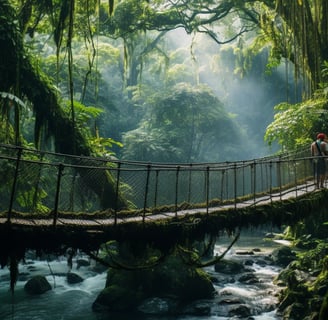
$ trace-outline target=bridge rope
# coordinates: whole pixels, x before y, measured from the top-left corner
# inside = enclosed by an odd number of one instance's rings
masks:
[[[63,224],[98,225],[109,224],[114,225],[130,221],[139,221],[143,223],[156,219],[171,219],[174,224],[174,218],[197,210],[207,214],[219,207],[235,208],[242,206],[255,206],[263,202],[271,203],[276,200],[281,201],[293,188],[294,196],[313,190],[313,170],[308,146],[292,152],[287,152],[257,159],[232,162],[210,163],[156,163],[67,155],[10,145],[0,144],[0,173],[2,184],[0,188],[0,223],[29,219],[32,224],[47,225],[51,222],[54,226]],[[185,223],[198,223],[197,219]]]
[[[240,236],[240,231],[238,231],[229,245],[224,251],[224,252],[219,255],[216,256],[212,259],[205,262],[201,262],[197,255],[197,260],[192,260],[190,259],[196,255],[192,255],[190,251],[181,246],[178,246],[178,247],[180,251],[180,255],[185,264],[194,266],[194,267],[198,268],[202,268],[212,266],[218,263],[222,260],[232,247],[238,240]]]
[[[85,251],[85,252],[90,258],[99,263],[109,268],[113,268],[114,269],[130,271],[141,270],[150,269],[155,267],[159,265],[167,258],[168,254],[161,253],[156,259],[151,259],[151,261],[140,264],[131,264],[131,262],[126,262],[120,261],[111,254],[110,250],[105,250],[106,254],[106,259],[102,258],[98,255],[90,251]]]

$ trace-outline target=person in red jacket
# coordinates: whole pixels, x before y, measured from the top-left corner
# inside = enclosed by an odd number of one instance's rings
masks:
[[[324,133],[319,133],[318,135],[317,133],[317,138],[311,145],[311,157],[315,157],[313,162],[314,164],[314,170],[316,186],[318,188],[323,188],[324,186],[325,179],[326,175],[326,163],[325,158],[328,154],[328,144],[325,142],[326,136]]]

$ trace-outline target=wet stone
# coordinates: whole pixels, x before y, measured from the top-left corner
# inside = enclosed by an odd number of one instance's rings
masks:
[[[77,274],[69,272],[68,274],[67,272],[67,282],[71,284],[75,284],[78,283],[83,282],[84,279],[80,276]]]
[[[36,295],[44,293],[52,289],[51,286],[47,280],[44,276],[36,276],[31,279],[25,284],[24,288],[26,292],[32,295]]]
[[[242,263],[242,262],[230,260],[224,260],[224,259],[219,262],[220,263],[215,264],[215,271],[218,272],[229,274],[235,274],[243,272],[245,269]]]
[[[251,316],[251,311],[249,307],[245,305],[238,305],[237,307],[233,308],[229,311],[229,316],[236,316],[240,318],[245,318]]]
[[[244,302],[245,301],[237,297],[233,297],[231,298],[225,298],[219,301],[218,304],[221,305],[228,305],[239,304],[243,304]]]
[[[254,255],[254,251],[250,250],[236,250],[235,253],[237,255]]]
[[[78,270],[81,267],[89,267],[90,265],[90,261],[86,259],[79,259],[76,261],[77,267]]]
[[[264,267],[268,265],[268,262],[263,259],[257,259],[256,262],[257,265],[261,267]]]
[[[244,274],[240,277],[239,277],[238,281],[243,283],[246,284],[254,284],[259,282],[259,279],[252,273],[247,273],[245,274]]]
[[[245,260],[244,265],[247,266],[252,266],[254,263],[254,261],[250,259],[246,259],[248,260]]]

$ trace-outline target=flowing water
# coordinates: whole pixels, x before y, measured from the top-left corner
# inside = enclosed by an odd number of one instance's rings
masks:
[[[106,277],[106,272],[96,273],[89,267],[81,267],[77,270],[76,263],[71,271],[83,277],[84,281],[77,284],[67,284],[66,274],[69,270],[66,258],[62,257],[51,261],[27,259],[25,263],[19,265],[20,276],[15,288],[13,296],[9,289],[9,268],[0,269],[0,320],[102,320],[106,319],[119,320],[126,320],[137,319],[128,314],[103,315],[92,312],[91,305],[105,285]],[[240,237],[238,241],[228,253],[225,258],[247,260],[251,259],[255,262],[250,266],[260,283],[248,285],[235,281],[229,280],[227,275],[220,275],[211,267],[205,268],[211,275],[219,280],[214,284],[217,294],[211,303],[211,316],[188,316],[174,317],[140,316],[139,320],[178,320],[217,320],[238,319],[228,316],[228,307],[219,303],[219,299],[225,296],[244,301],[252,311],[253,319],[260,320],[280,320],[272,306],[278,301],[274,293],[278,290],[272,283],[273,278],[277,275],[280,269],[276,267],[267,265],[258,265],[252,256],[242,255],[236,255],[237,250],[250,250],[254,248],[260,249],[255,255],[265,257],[274,248],[281,245],[272,241],[264,241],[262,236],[247,233]],[[32,275],[45,275],[52,287],[50,291],[38,296],[31,296],[24,292],[24,284]],[[230,238],[223,236],[218,239],[215,249],[215,253],[219,254],[223,252],[231,240]]]
[[[245,263],[246,261],[250,262],[249,268],[258,280],[258,282],[249,284],[241,283],[235,278],[232,282],[228,280],[224,281],[226,275],[219,277],[219,282],[215,287],[219,297],[219,300],[225,297],[236,299],[241,301],[247,305],[252,312],[252,319],[261,320],[278,320],[283,319],[276,313],[275,306],[278,301],[277,294],[281,289],[273,284],[273,279],[282,271],[280,267],[270,265],[269,263],[265,263],[266,259],[274,249],[284,245],[289,245],[289,242],[279,241],[274,241],[263,238],[264,233],[260,232],[246,232],[246,234],[242,234],[238,241],[226,255],[224,259],[231,259],[235,261],[239,261]],[[237,319],[228,316],[229,304],[227,309],[224,304],[215,304],[211,312],[217,316],[209,318],[218,320]],[[214,251],[219,254],[222,253],[232,240],[230,238],[224,237],[219,239]],[[206,270],[214,276],[219,274],[212,269]],[[238,252],[243,254],[237,254]],[[247,254],[248,252],[253,254]]]

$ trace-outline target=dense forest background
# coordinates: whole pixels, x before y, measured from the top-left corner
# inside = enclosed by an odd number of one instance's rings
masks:
[[[0,0],[1,21],[0,86],[1,97],[0,104],[2,119],[0,130],[1,142],[19,144],[66,153],[116,157],[122,159],[164,162],[210,162],[240,160],[265,156],[281,149],[290,150],[310,142],[318,131],[326,131],[326,105],[327,5],[325,1],[243,1],[139,1],[129,0],[117,1],[68,0],[62,1],[26,1]]]

